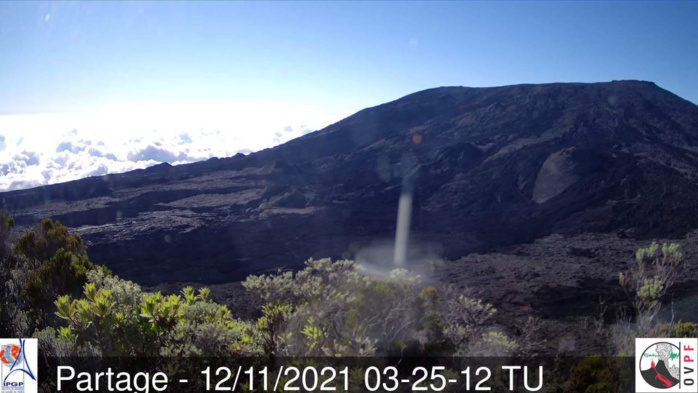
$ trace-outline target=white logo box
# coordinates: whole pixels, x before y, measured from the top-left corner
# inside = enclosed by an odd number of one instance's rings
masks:
[[[637,338],[635,342],[635,393],[684,392],[698,393],[698,354],[697,356],[698,339],[694,338]]]
[[[25,339],[16,338],[8,339],[4,338],[0,340],[0,393],[38,393],[38,340],[33,338]]]

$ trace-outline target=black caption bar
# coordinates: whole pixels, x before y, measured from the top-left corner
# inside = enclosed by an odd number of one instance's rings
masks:
[[[39,389],[44,392],[94,392],[98,391],[119,392],[246,392],[427,392],[520,392],[633,391],[635,372],[633,358],[593,357],[581,358],[460,358],[427,357],[304,358],[277,358],[273,359],[244,357],[224,358],[39,358]]]

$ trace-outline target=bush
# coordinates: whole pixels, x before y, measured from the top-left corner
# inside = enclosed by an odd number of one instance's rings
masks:
[[[17,328],[10,325],[16,323],[14,302],[15,300],[13,294],[17,289],[12,277],[13,270],[16,268],[16,262],[9,242],[11,233],[14,226],[14,221],[5,210],[0,210],[0,310],[0,318],[3,322],[0,326],[0,336],[5,337],[17,337],[13,334]]]
[[[10,217],[6,210],[0,210],[0,261],[4,261],[11,253],[11,249],[9,246],[9,237],[11,232],[14,227],[14,219]]]
[[[306,261],[305,268],[295,274],[288,272],[267,276],[250,276],[243,284],[247,290],[267,301],[257,325],[265,353],[270,355],[311,356],[359,356],[377,354],[402,354],[406,351],[424,353],[447,348],[460,354],[485,354],[489,350],[497,350],[497,356],[513,352],[518,347],[501,332],[491,329],[491,318],[495,311],[492,306],[470,296],[451,289],[441,293],[433,287],[423,288],[419,276],[412,276],[402,269],[394,270],[389,277],[379,278],[364,275],[361,267],[348,260],[333,262],[329,259],[311,260]]]
[[[44,326],[53,320],[52,303],[58,295],[78,290],[84,284],[87,271],[97,267],[87,259],[85,248],[79,236],[68,234],[68,228],[47,218],[34,228],[23,233],[11,248],[8,242],[15,222],[3,210],[0,214],[0,255],[2,259],[2,269],[0,273],[0,297],[2,301],[1,318],[7,322],[2,324],[3,335],[11,336],[27,336],[33,333],[35,329]]]
[[[74,299],[67,295],[61,296],[55,301],[56,313],[67,325],[58,331],[58,347],[70,347],[73,354],[89,353],[93,355],[112,356],[151,356],[155,354],[166,356],[227,356],[244,353],[248,354],[256,352],[251,337],[251,326],[233,318],[227,307],[213,303],[209,298],[210,292],[204,288],[195,293],[192,287],[185,288],[180,295],[164,296],[161,292],[153,293],[143,292],[139,286],[131,282],[107,275],[103,271],[96,270],[89,273],[89,281],[84,287],[84,298]]]
[[[639,249],[636,253],[636,266],[628,272],[619,274],[619,282],[629,296],[636,312],[637,332],[641,336],[646,334],[652,329],[653,321],[661,307],[661,302],[668,290],[674,283],[679,273],[685,266],[679,244],[664,244],[660,247],[655,241],[649,247]]]
[[[671,337],[684,338],[698,338],[698,324],[691,322],[684,322],[680,321],[674,325]]]
[[[572,393],[609,393],[622,391],[619,385],[620,377],[619,367],[617,363],[617,358],[592,356],[583,359],[571,369],[571,374],[565,390],[565,392]]]
[[[40,224],[22,234],[12,247],[12,255],[6,259],[3,300],[12,307],[7,307],[5,317],[12,319],[18,318],[26,320],[26,326],[18,328],[17,334],[25,335],[37,328],[53,321],[53,302],[57,296],[65,294],[77,294],[86,282],[88,272],[97,268],[109,274],[108,270],[89,261],[85,245],[79,236],[68,232],[68,228],[50,219],[44,219]]]
[[[2,325],[4,336],[38,336],[46,353],[56,356],[223,356],[255,354],[309,356],[415,355],[419,354],[508,355],[523,347],[492,325],[492,318],[496,311],[492,306],[476,298],[472,292],[425,287],[419,277],[398,268],[385,277],[370,277],[354,261],[308,260],[303,270],[267,276],[250,276],[244,283],[245,288],[265,301],[260,318],[250,323],[236,319],[228,308],[212,302],[209,289],[184,288],[180,294],[145,293],[137,284],[113,276],[107,268],[88,261],[86,247],[81,238],[56,221],[45,219],[33,229],[25,232],[10,249],[7,241],[14,223],[4,212],[0,212],[0,238],[3,246],[2,293],[2,319],[11,322]]]

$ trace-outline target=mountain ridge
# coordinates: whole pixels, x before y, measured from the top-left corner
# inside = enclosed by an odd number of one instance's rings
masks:
[[[413,253],[455,259],[472,252],[484,252],[498,246],[529,242],[551,234],[611,233],[641,239],[660,237],[680,238],[698,227],[698,201],[691,201],[698,192],[698,107],[649,81],[616,81],[600,83],[524,84],[486,88],[442,87],[424,90],[358,112],[327,127],[272,148],[253,153],[178,166],[163,164],[141,170],[0,194],[0,200],[21,225],[28,226],[45,216],[56,218],[73,228],[90,243],[90,257],[111,267],[117,274],[144,283],[181,281],[222,282],[238,280],[250,273],[297,266],[307,257],[356,257],[380,243],[389,243],[394,235],[398,200],[405,187],[413,191]]]

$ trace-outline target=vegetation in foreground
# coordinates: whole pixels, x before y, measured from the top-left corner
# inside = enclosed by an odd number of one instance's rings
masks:
[[[6,337],[38,337],[45,353],[56,356],[289,356],[441,355],[476,356],[531,356],[536,349],[531,339],[538,322],[532,318],[518,335],[511,335],[494,324],[495,308],[468,291],[426,286],[415,276],[403,270],[394,270],[389,277],[379,278],[364,275],[360,266],[351,261],[308,260],[303,270],[263,276],[251,276],[243,283],[247,290],[264,301],[261,317],[256,320],[240,320],[225,306],[213,302],[208,289],[184,288],[179,295],[144,292],[139,285],[115,276],[105,267],[89,261],[83,241],[58,222],[46,219],[10,244],[9,240],[14,222],[4,211],[0,215],[0,298],[1,334]],[[659,324],[655,321],[662,301],[683,267],[683,256],[677,244],[653,245],[637,251],[635,268],[619,275],[619,284],[627,291],[634,309],[634,322],[617,324],[623,328],[604,332],[616,344],[612,354],[629,355],[635,336],[675,336],[696,337],[696,323]],[[591,361],[583,367],[595,367]]]

